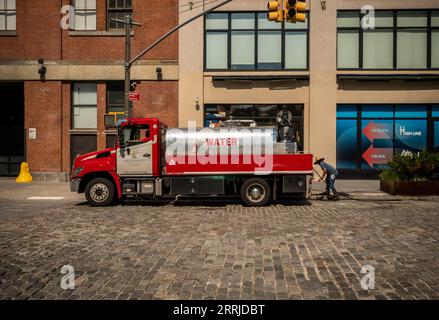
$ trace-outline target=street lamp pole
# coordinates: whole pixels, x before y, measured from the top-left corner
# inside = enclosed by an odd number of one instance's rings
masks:
[[[177,31],[186,25],[199,18],[223,6],[232,1],[233,0],[224,0],[223,2],[217,5],[213,6],[209,9],[203,12],[198,14],[173,28],[162,36],[132,59],[131,58],[131,31],[133,26],[142,26],[138,23],[133,21],[131,15],[127,14],[124,20],[111,18],[111,21],[121,23],[125,25],[126,38],[125,45],[125,65],[124,63],[125,71],[125,116],[129,118],[131,117],[131,111],[129,97],[131,89],[131,67],[134,63],[164,40]]]
[[[121,23],[125,25],[125,61],[124,65],[125,71],[124,97],[124,109],[125,117],[129,118],[132,116],[130,99],[129,98],[131,90],[131,67],[133,63],[131,60],[131,32],[133,26],[141,26],[141,24],[133,21],[131,15],[127,14],[124,20],[116,19],[112,18],[111,21]]]
[[[131,57],[131,41],[132,17],[128,13],[125,17],[125,66],[125,71],[124,98],[124,102],[125,118],[131,118],[131,112],[129,96],[131,91],[131,65],[130,61]]]

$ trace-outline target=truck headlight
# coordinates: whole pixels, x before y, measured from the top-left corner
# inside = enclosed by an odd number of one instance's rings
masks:
[[[84,169],[84,167],[80,167],[76,168],[73,172],[73,176],[78,176]]]

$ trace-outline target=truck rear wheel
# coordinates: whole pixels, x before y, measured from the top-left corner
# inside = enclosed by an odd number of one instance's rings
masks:
[[[269,201],[271,197],[271,189],[269,185],[266,180],[258,178],[254,178],[248,180],[243,183],[241,190],[241,196],[243,201],[246,205],[255,207],[262,206],[266,205]]]
[[[115,188],[113,183],[109,180],[105,178],[95,178],[87,184],[85,191],[85,195],[88,202],[91,206],[98,206],[102,207],[111,205],[113,202],[115,194]]]

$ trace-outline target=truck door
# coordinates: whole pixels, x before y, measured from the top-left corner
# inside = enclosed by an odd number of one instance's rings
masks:
[[[157,141],[157,136],[152,137],[151,133],[150,126],[146,124],[138,125],[128,126],[123,129],[120,141],[120,147],[117,152],[117,171],[119,176],[153,176],[153,146]]]

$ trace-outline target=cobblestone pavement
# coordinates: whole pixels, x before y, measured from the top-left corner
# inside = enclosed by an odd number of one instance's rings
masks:
[[[306,205],[284,203],[262,208],[247,208],[234,201],[208,201],[198,202],[185,202],[180,205],[168,203],[139,203],[109,208],[91,208],[83,204],[67,203],[48,208],[31,215],[8,217],[0,221],[0,299],[278,299],[439,299],[438,252],[438,202],[432,201],[373,202],[341,201],[336,203],[319,201]],[[76,290],[63,290],[60,286],[62,266],[69,264],[75,268]],[[375,267],[375,289],[367,291],[360,287],[361,269],[365,264]],[[7,208],[14,205],[0,200],[0,207]]]

